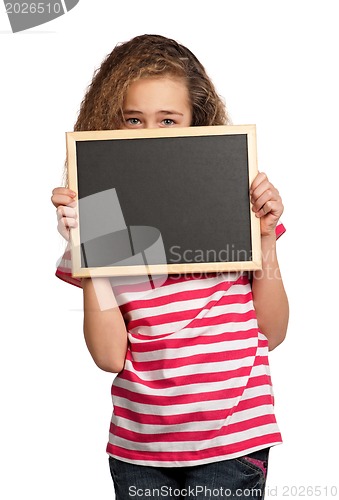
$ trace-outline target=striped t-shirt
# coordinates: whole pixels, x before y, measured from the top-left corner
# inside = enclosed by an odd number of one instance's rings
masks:
[[[137,278],[121,278],[112,280],[114,292],[125,321],[129,340],[124,369],[115,377],[112,386],[113,413],[109,433],[108,454],[118,459],[136,464],[168,467],[198,465],[242,456],[257,450],[281,443],[281,437],[274,413],[274,400],[268,360],[268,340],[259,332],[248,273],[232,272],[197,275],[170,275],[158,286]],[[57,277],[81,287],[81,281],[71,276],[70,255],[68,251],[61,260],[56,273]],[[278,238],[285,230],[280,222],[275,230]]]

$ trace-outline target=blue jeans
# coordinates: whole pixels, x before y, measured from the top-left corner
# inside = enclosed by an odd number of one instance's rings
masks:
[[[264,496],[264,491],[266,480],[269,448],[249,454],[246,456],[202,465],[185,467],[155,467],[136,465],[125,462],[109,457],[110,470],[115,490],[116,500],[158,500],[162,499],[195,500],[225,500],[229,498],[244,500],[262,500]]]

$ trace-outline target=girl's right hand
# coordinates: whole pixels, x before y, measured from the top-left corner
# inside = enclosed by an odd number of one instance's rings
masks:
[[[77,227],[77,214],[75,209],[76,205],[75,196],[76,198],[76,193],[68,188],[58,187],[53,189],[52,193],[51,200],[53,204],[56,208],[58,224],[57,227],[58,231],[67,241],[69,240],[70,228]]]

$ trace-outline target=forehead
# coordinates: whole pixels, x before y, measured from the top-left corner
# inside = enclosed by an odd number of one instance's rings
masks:
[[[184,79],[167,76],[168,77],[154,77],[142,78],[131,83],[127,90],[124,101],[124,105],[128,107],[133,104],[146,105],[158,105],[166,103],[164,102],[186,105],[189,100],[189,94],[187,85]]]

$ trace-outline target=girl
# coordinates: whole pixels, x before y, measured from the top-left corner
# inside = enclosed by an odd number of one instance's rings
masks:
[[[212,273],[204,275],[169,276],[164,283],[149,290],[139,279],[111,280],[107,278],[77,279],[71,277],[69,251],[64,254],[56,273],[57,277],[83,288],[84,304],[84,335],[89,350],[96,364],[103,370],[117,373],[112,386],[113,413],[107,450],[117,500],[123,500],[135,495],[139,498],[167,496],[204,498],[235,495],[239,498],[263,498],[269,448],[282,441],[273,411],[273,395],[268,363],[268,350],[273,349],[285,339],[288,320],[288,304],[276,256],[276,239],[285,231],[279,219],[283,211],[282,201],[277,190],[263,173],[259,173],[252,184],[250,192],[253,212],[260,218],[263,259],[263,271],[252,273]],[[168,38],[154,35],[143,35],[115,47],[95,74],[82,103],[74,130],[128,129],[229,124],[224,104],[200,62],[187,48]],[[57,208],[58,230],[68,240],[70,228],[76,227],[75,194],[65,187],[53,189],[52,202]]]

